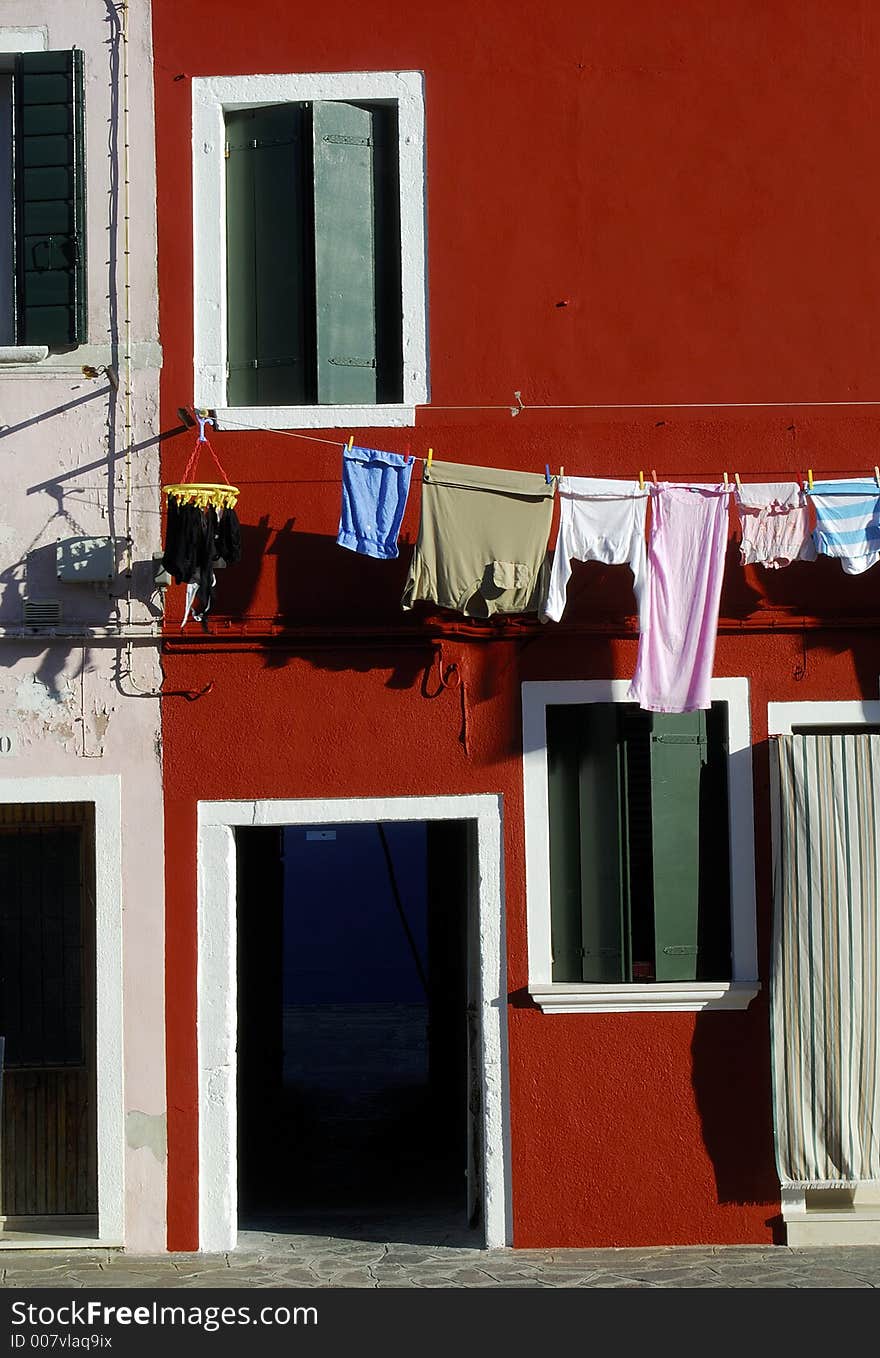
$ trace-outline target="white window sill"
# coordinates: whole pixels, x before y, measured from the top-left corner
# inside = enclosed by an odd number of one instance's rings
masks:
[[[319,428],[341,429],[373,427],[392,427],[413,426],[415,422],[415,405],[394,404],[390,405],[267,407],[226,407],[216,409],[213,413],[217,429],[291,430]]]
[[[28,364],[40,362],[46,359],[50,353],[47,346],[32,345],[34,346],[0,346],[0,364],[4,365],[13,364]]]
[[[745,1010],[761,989],[760,981],[753,982],[624,984],[588,986],[580,983],[531,984],[528,989],[531,996],[544,1013],[607,1013],[683,1011],[694,1012],[712,1009]]]

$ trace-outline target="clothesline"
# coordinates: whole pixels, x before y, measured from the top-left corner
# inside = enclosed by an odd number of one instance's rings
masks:
[[[814,474],[811,468],[804,477],[785,472],[774,471],[770,472],[752,471],[746,474],[751,477],[760,477],[776,481],[790,479],[798,482],[806,494],[811,493]],[[298,433],[286,430],[274,430],[269,432],[285,437],[289,437],[318,443],[343,450],[351,446],[352,436],[346,441],[332,440],[315,435]],[[836,478],[865,476],[874,479],[880,495],[880,471],[877,466],[864,473],[861,469],[835,469],[825,475]],[[430,454],[425,456],[407,453],[409,459],[429,466],[431,462]],[[248,431],[252,426],[240,424],[225,419],[223,423],[237,430]],[[432,409],[499,408],[500,407],[431,407]],[[728,473],[722,471],[720,480],[723,484],[728,484]],[[656,484],[658,480],[656,469],[652,469],[651,478]],[[845,494],[853,492],[831,490],[824,493],[835,494]],[[739,474],[734,472],[734,481],[737,485],[742,483]],[[704,477],[708,474],[704,471],[694,475]],[[564,466],[561,466],[558,475],[564,475]],[[684,474],[679,473],[676,479],[680,479]],[[545,467],[545,475],[551,476]],[[633,477],[634,481],[641,478]],[[243,484],[250,484],[244,480]]]
[[[742,484],[738,474],[716,482],[658,482],[656,469],[633,480],[552,475],[546,463],[544,479],[530,472],[441,461],[432,466],[433,448],[423,457],[356,445],[354,433],[345,442],[278,430],[284,436],[310,438],[342,451],[342,495],[337,544],[379,560],[395,558],[415,460],[425,463],[419,529],[401,601],[404,611],[423,601],[479,618],[499,613],[537,612],[544,622],[561,620],[574,560],[630,566],[639,616],[639,651],[628,697],[650,712],[686,712],[708,708],[722,582],[728,546],[728,505],[734,497],[741,518],[741,562],[777,569],[795,561],[815,560],[819,554],[837,557],[846,574],[860,574],[880,561],[880,468],[874,466],[872,480],[857,478],[840,482],[785,480]],[[180,505],[169,503],[168,534],[162,563],[178,582],[188,584],[183,626],[197,603],[199,619],[210,609],[216,566],[241,555],[234,509],[204,508],[181,497]],[[556,495],[560,495],[560,521],[555,552],[548,551]],[[193,469],[210,416],[199,411],[199,437],[186,471]],[[829,505],[824,494],[848,496],[848,503]]]

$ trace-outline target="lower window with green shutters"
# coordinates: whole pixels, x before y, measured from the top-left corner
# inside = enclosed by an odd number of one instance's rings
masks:
[[[716,701],[708,711],[679,714],[647,713],[631,703],[597,702],[546,707],[547,800],[549,825],[552,981],[592,984],[722,981],[732,978],[727,703]]]
[[[0,56],[0,346],[63,348],[84,342],[87,338],[85,232],[84,96],[83,52],[75,48],[68,51],[38,51]]]

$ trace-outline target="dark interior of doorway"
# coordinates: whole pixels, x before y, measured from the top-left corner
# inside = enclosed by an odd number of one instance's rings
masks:
[[[419,1217],[464,1230],[476,1226],[476,1208],[468,1214],[468,1015],[468,826],[458,822],[388,822],[242,829],[236,832],[238,891],[238,1111],[239,1223],[243,1228],[329,1216]]]

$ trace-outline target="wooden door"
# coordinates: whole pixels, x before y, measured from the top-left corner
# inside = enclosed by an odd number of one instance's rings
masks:
[[[94,1033],[94,845],[92,808],[84,803],[0,807],[0,1030],[5,1040],[0,1178],[0,1208],[4,1217],[90,1215],[97,1211]]]

